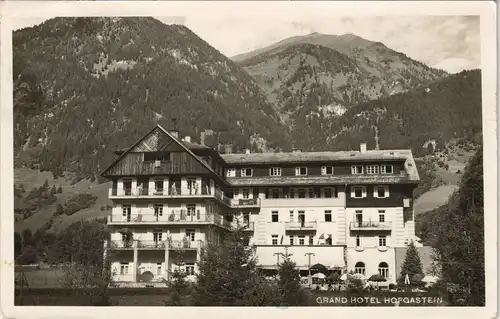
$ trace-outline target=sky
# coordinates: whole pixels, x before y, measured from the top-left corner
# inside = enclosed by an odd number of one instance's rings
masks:
[[[339,35],[348,33],[352,33],[369,40],[382,42],[391,49],[401,52],[414,59],[433,67],[440,68],[452,73],[459,72],[465,69],[481,68],[480,35],[480,25],[479,16],[381,16],[349,17],[332,17],[304,15],[291,17],[266,15],[259,16],[231,15],[199,15],[179,18],[165,17],[155,17],[167,24],[174,23],[182,23],[211,45],[225,55],[230,57],[264,47],[289,37],[309,34],[314,32]],[[43,22],[44,18],[30,18],[28,19],[17,19],[14,24],[15,29]]]

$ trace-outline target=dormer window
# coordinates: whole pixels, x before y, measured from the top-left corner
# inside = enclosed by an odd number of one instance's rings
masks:
[[[163,162],[170,161],[170,152],[144,152],[143,154],[143,158],[144,162],[148,162],[161,161]]]
[[[241,169],[241,176],[244,177],[252,177],[253,175],[253,170],[250,168],[245,168]]]
[[[295,171],[295,175],[298,176],[303,176],[307,175],[307,167],[296,167]]]
[[[333,175],[333,166],[324,166],[322,167],[321,168],[321,175]]]
[[[393,165],[381,165],[381,173],[384,174],[393,174]]]
[[[368,165],[367,164],[366,169],[367,174],[379,174],[379,165]]]
[[[270,176],[281,176],[282,172],[281,168],[277,167],[272,167],[274,168],[270,168]]]
[[[227,169],[226,170],[226,177],[234,177],[236,176],[236,172],[235,168],[229,168]]]
[[[351,197],[354,198],[362,198],[366,197],[366,188],[363,186],[352,186],[351,189]]]
[[[363,174],[363,166],[361,165],[354,165],[352,166],[351,167],[351,173],[354,174]]]
[[[377,198],[388,198],[389,196],[389,186],[387,185],[383,185],[385,186],[375,186],[374,189],[374,197]]]

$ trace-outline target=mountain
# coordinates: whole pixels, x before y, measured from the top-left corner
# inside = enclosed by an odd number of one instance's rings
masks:
[[[181,136],[188,135],[197,143],[203,134],[208,145],[232,143],[235,151],[250,148],[256,150],[280,148],[285,149],[290,145],[288,131],[281,122],[278,115],[252,78],[243,70],[184,26],[164,24],[152,18],[54,18],[34,27],[13,32],[14,80],[14,137],[16,167],[26,167],[50,171],[57,177],[66,172],[75,173],[75,182],[85,178],[96,179],[99,173],[113,158],[112,150],[127,147],[157,123],[172,128],[172,119],[177,119]]]
[[[480,69],[454,74],[430,84],[384,98],[363,103],[351,108],[335,121],[336,133],[328,137],[328,143],[334,149],[348,149],[357,148],[360,142],[367,142],[369,148],[411,148],[415,156],[422,156],[446,149],[447,145],[452,141],[459,140],[461,144],[473,142],[477,145],[482,137],[482,120],[481,75]]]
[[[351,34],[338,36],[314,33],[309,35],[289,38],[265,48],[234,57],[235,61],[253,76],[268,96],[269,101],[274,104],[282,119],[292,127],[292,139],[299,148],[309,147],[316,148],[325,143],[325,138],[317,135],[317,127],[321,127],[322,131],[330,130],[331,118],[341,115],[350,108],[361,103],[393,95],[434,81],[447,76],[446,72],[431,68],[400,53],[390,49],[380,42],[373,42]],[[308,137],[297,140],[293,136],[304,136],[304,126]]]

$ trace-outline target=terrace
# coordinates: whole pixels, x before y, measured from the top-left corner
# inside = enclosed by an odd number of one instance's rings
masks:
[[[224,219],[222,215],[215,213],[211,213],[203,214],[198,210],[194,212],[182,209],[180,210],[173,210],[169,213],[164,214],[163,212],[154,213],[154,209],[145,209],[146,212],[141,212],[145,210],[143,209],[140,213],[123,216],[123,214],[114,214],[108,215],[108,225],[135,225],[139,224],[162,225],[214,225],[229,229],[231,228],[231,224],[226,220]]]

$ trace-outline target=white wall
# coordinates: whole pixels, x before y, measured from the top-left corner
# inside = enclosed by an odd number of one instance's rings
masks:
[[[348,271],[354,271],[355,265],[358,262],[363,262],[365,265],[365,275],[369,277],[375,274],[378,274],[378,267],[381,262],[386,262],[389,267],[389,274],[388,283],[394,283],[396,279],[395,270],[395,248],[390,248],[385,251],[380,251],[376,248],[368,248],[361,251],[357,251],[353,248],[347,248],[347,257]]]

